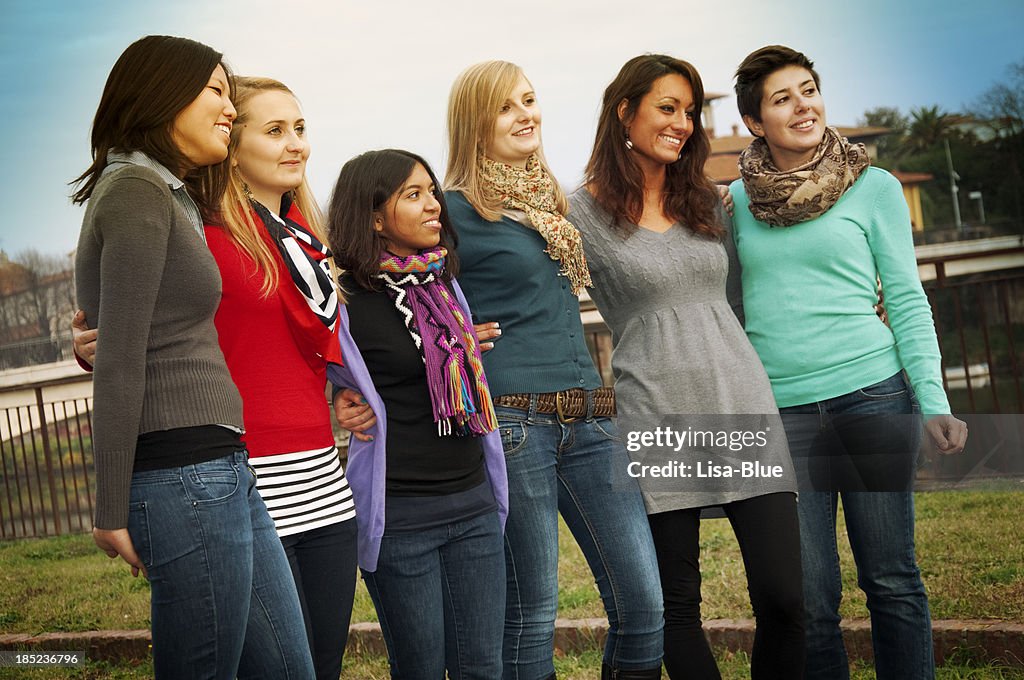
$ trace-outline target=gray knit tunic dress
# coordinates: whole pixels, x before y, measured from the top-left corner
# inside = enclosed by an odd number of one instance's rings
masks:
[[[796,492],[796,484],[785,436],[767,375],[742,326],[742,299],[739,271],[731,234],[727,233],[721,242],[698,235],[678,223],[662,234],[641,228],[625,239],[612,229],[612,220],[584,187],[572,194],[570,220],[580,229],[594,285],[590,293],[613,335],[612,365],[618,404],[620,434],[633,461],[629,474],[639,479],[649,514],[679,509],[719,505],[774,492]]]

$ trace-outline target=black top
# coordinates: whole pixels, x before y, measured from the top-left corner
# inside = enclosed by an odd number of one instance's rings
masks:
[[[444,495],[470,490],[485,481],[482,440],[474,436],[440,436],[433,416],[424,362],[404,324],[403,319],[385,291],[370,291],[361,287],[350,277],[344,277],[343,286],[348,295],[348,308],[351,334],[362,355],[375,387],[382,399],[387,413],[386,466],[386,494],[390,496],[429,496]]]
[[[245,448],[237,431],[216,425],[176,428],[145,433],[138,437],[133,472],[180,467],[201,463],[231,455]]]

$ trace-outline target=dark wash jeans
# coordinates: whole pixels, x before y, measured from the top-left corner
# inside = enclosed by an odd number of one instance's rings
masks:
[[[363,577],[376,609],[388,651],[391,678],[397,680],[439,680],[447,676],[453,680],[495,680],[501,676],[501,648],[505,575],[500,518],[495,510],[477,517],[425,529],[390,532],[385,528],[376,572],[363,571]]]
[[[661,667],[663,640],[663,607],[656,555],[639,486],[624,473],[630,461],[612,420],[605,418],[582,419],[564,424],[556,416],[499,406],[496,410],[508,471],[510,513],[506,524],[505,549],[508,582],[504,648],[504,679],[509,680],[541,680],[553,675],[554,624],[558,606],[558,513],[562,515],[581,548],[595,578],[609,621],[609,631],[604,652],[604,663],[615,669],[641,670]]]
[[[189,466],[138,472],[132,476],[128,530],[137,553],[146,566],[151,588],[151,611],[154,669],[157,678],[206,678],[217,679],[252,678],[311,679],[314,673],[297,593],[283,549],[265,505],[256,488],[245,450],[229,456]]]
[[[858,474],[831,479],[838,487],[800,491],[798,509],[801,542],[806,622],[807,660],[805,678],[816,680],[843,680],[849,677],[848,661],[840,629],[839,606],[842,588],[837,549],[836,522],[840,498],[858,573],[858,584],[865,593],[871,617],[876,674],[879,680],[921,680],[935,677],[929,606],[914,554],[914,507],[911,489],[878,491],[848,490],[859,482],[866,488],[908,487],[903,475],[913,472],[921,437],[919,410],[912,390],[901,373],[887,379],[833,399],[780,409],[796,468],[831,455],[840,447],[843,458]]]

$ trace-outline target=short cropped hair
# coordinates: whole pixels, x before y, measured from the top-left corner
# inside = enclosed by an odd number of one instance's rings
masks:
[[[786,46],[778,45],[770,45],[761,48],[747,55],[737,69],[735,76],[736,80],[735,89],[740,116],[749,116],[757,122],[761,122],[760,112],[765,80],[773,73],[788,66],[797,66],[807,69],[811,74],[816,86],[820,89],[820,77],[814,69],[814,63],[804,54]]]

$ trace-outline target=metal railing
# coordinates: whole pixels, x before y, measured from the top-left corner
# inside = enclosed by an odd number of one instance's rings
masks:
[[[947,277],[945,271],[952,258],[919,260],[919,264],[933,264],[936,272],[936,278],[923,284],[931,305],[943,360],[943,382],[954,413],[1024,413],[1024,392],[1022,388],[1024,365],[1021,354],[1024,349],[1024,268],[996,271],[955,278]]]
[[[90,420],[92,405],[89,373],[27,386],[0,388],[0,539],[40,536],[90,531],[94,500],[91,479],[93,460]],[[936,276],[924,284],[931,302],[943,356],[943,379],[955,414],[1024,413],[1024,266],[964,276],[946,276],[946,267],[955,257],[920,259],[919,264],[934,265]],[[587,323],[587,342],[606,384],[611,384],[611,338],[602,321]],[[593,304],[586,299],[581,304],[585,319],[593,317]]]
[[[52,336],[33,338],[17,342],[0,345],[0,370],[4,370],[73,359],[71,331],[69,331]]]
[[[48,400],[44,396],[51,388],[82,383],[83,377],[50,381],[28,388],[7,388],[0,390],[0,399],[7,402],[20,400],[30,402],[6,406],[0,412],[0,539],[76,533],[90,530],[93,507],[93,490],[90,481],[93,462],[90,421],[92,402],[91,396]]]

